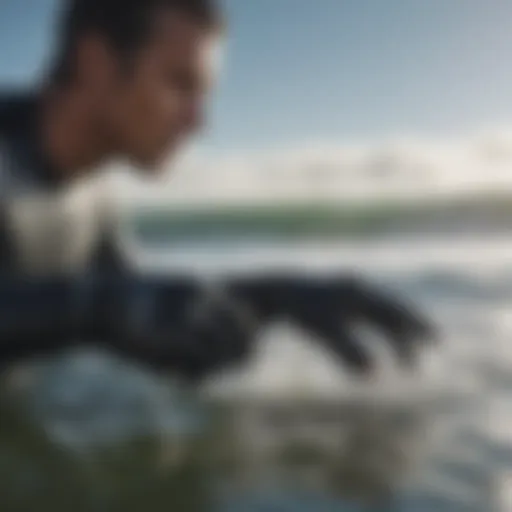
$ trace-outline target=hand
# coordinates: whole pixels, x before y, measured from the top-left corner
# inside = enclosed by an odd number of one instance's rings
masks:
[[[375,328],[385,335],[400,361],[407,364],[413,363],[416,351],[424,341],[434,338],[434,329],[423,317],[410,306],[392,297],[379,292],[359,280],[335,277],[275,277],[237,283],[233,288],[241,299],[251,305],[266,322],[280,318],[287,319],[316,337],[353,369],[360,371],[371,370],[373,363],[370,355],[357,337],[355,328],[361,324]]]

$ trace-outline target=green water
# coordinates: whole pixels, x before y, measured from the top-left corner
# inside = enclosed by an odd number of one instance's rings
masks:
[[[240,405],[233,407],[206,405],[209,413],[209,428],[193,435],[142,437],[81,451],[67,449],[55,442],[18,407],[4,402],[1,407],[0,438],[0,510],[10,511],[93,512],[99,511],[152,512],[175,510],[187,512],[279,510],[263,504],[268,499],[281,504],[283,510],[298,510],[297,499],[308,512],[329,505],[329,510],[355,510],[348,506],[365,506],[356,510],[380,510],[393,496],[392,481],[363,463],[364,452],[380,453],[386,460],[388,472],[395,472],[396,484],[400,474],[400,452],[391,448],[397,438],[417,423],[418,418],[399,411],[386,415],[387,431],[382,423],[363,416],[354,424],[357,411],[338,408],[340,415],[333,414],[334,403],[323,409],[317,406],[311,416],[328,428],[330,448],[324,446],[326,431],[318,430],[316,438],[297,440],[290,434],[297,424],[297,411],[306,411],[306,407],[276,418],[277,409],[270,415],[258,408],[251,410],[252,426],[281,428],[281,440],[270,450],[255,449],[255,438],[237,422],[249,409]],[[349,415],[352,420],[346,425]]]
[[[420,229],[439,229],[450,223],[461,224],[472,223],[512,228],[512,200],[508,194],[495,194],[484,196],[419,202],[403,201],[381,201],[364,204],[308,204],[205,208],[184,209],[146,208],[132,212],[127,220],[130,225],[140,237],[147,241],[156,241],[168,239],[192,239],[210,236],[273,236],[291,238],[305,236],[372,235],[396,231],[414,231]]]

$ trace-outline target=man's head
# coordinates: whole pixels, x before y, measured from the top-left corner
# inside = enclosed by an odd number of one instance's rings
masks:
[[[94,126],[116,152],[131,159],[136,164],[149,170],[154,168],[201,126],[205,97],[212,79],[213,58],[219,41],[220,23],[218,11],[212,0],[65,0],[69,4],[62,21],[57,59],[52,77],[57,86],[78,90],[87,100]]]

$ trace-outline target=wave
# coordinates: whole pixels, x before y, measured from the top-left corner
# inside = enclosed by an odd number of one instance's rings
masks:
[[[249,204],[242,207],[227,206],[207,207],[156,207],[134,208],[126,220],[126,227],[146,243],[157,243],[172,240],[182,240],[232,238],[251,238],[264,237],[269,238],[320,237],[346,235],[367,235],[374,236],[392,233],[430,233],[436,235],[457,233],[512,232],[512,194],[481,195],[423,201],[382,201],[363,203],[304,203],[258,206]]]

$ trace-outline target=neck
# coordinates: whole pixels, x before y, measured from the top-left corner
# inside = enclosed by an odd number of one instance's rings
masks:
[[[42,98],[39,122],[41,148],[56,180],[67,182],[91,173],[110,156],[110,151],[105,137],[98,130],[94,121],[93,109],[90,101],[78,90],[53,88],[46,91]]]

